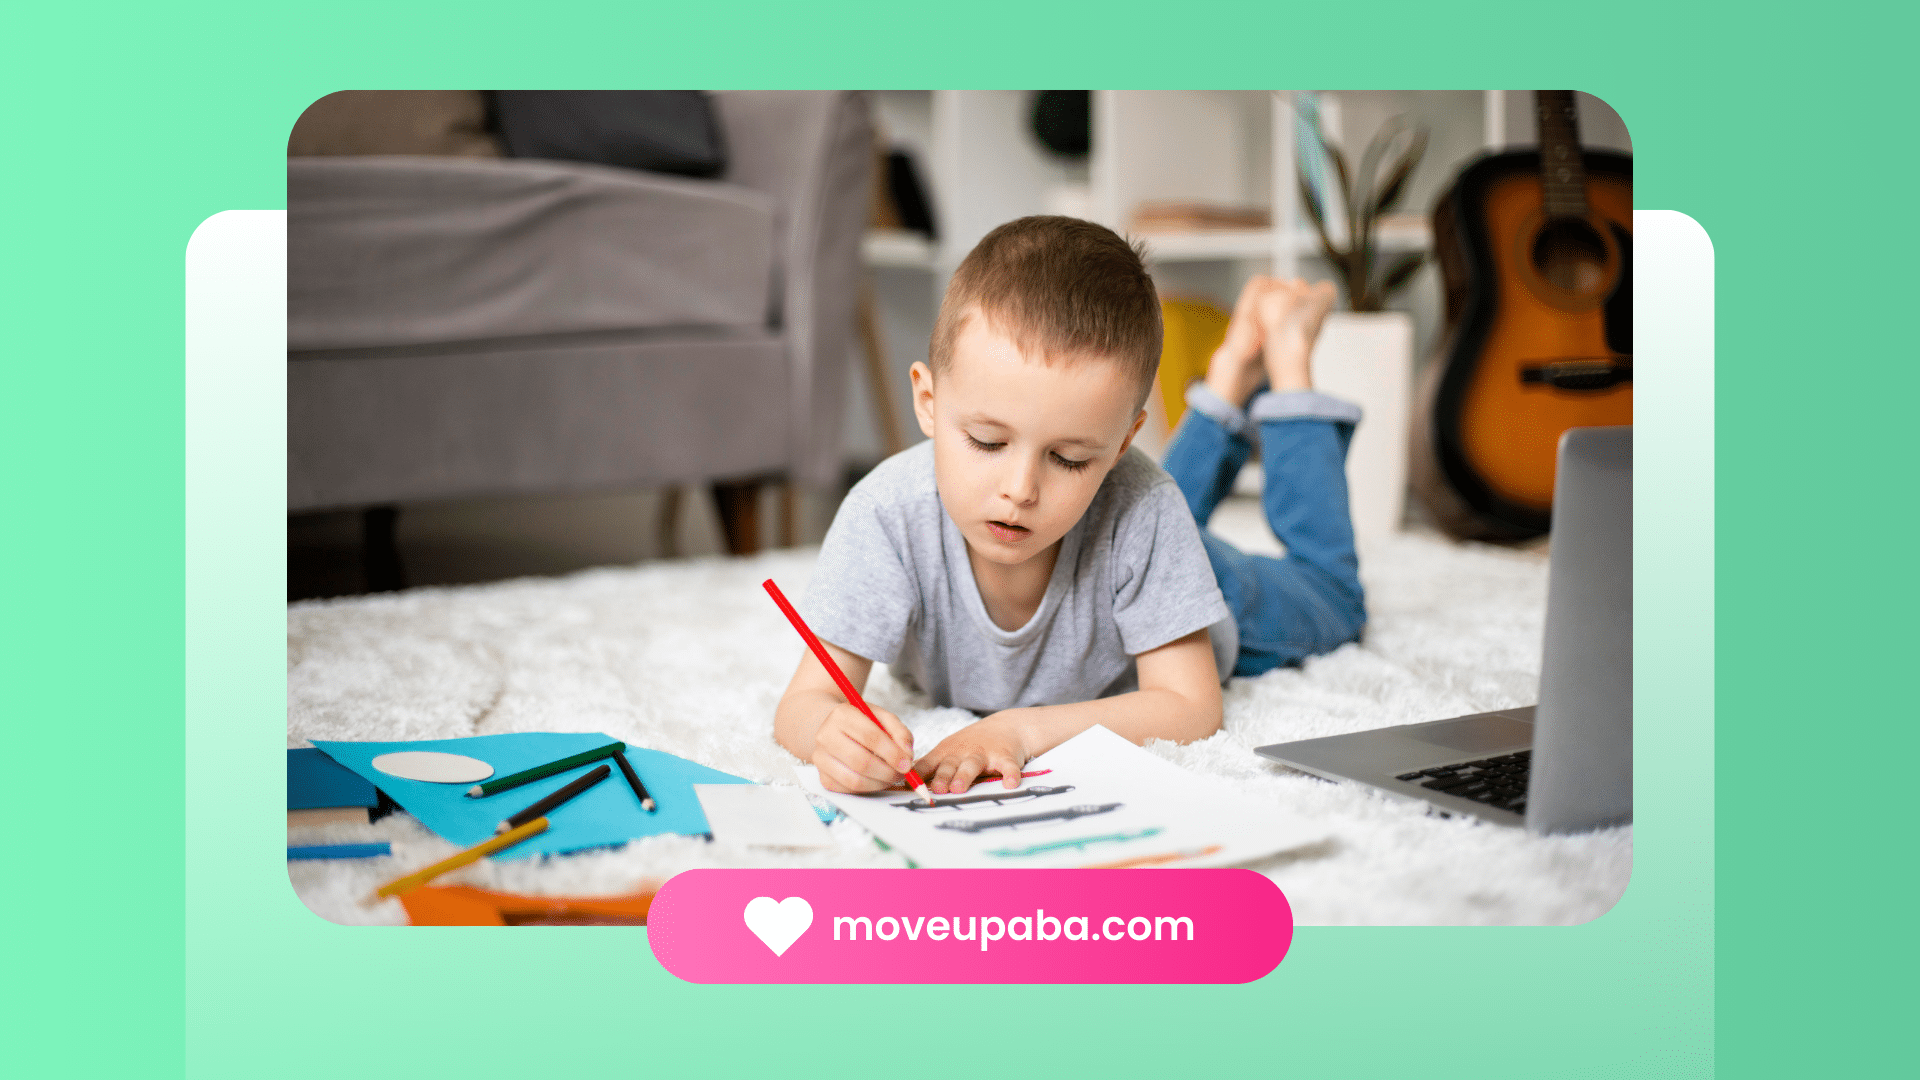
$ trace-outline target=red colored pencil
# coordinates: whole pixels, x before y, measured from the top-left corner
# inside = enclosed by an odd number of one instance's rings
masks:
[[[886,729],[814,633],[809,628],[772,579],[768,579],[762,584],[849,701],[885,732]],[[934,804],[928,787],[915,771],[909,768],[904,775],[908,783],[930,806]]]
[[[986,772],[977,775],[974,780],[972,786],[977,786],[986,782],[1004,780],[1004,775],[998,772]],[[1054,770],[1048,769],[1032,771],[1024,771],[1019,774],[1020,778],[1025,779],[1048,774]]]

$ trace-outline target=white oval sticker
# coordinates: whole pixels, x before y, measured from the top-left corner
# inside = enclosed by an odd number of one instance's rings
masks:
[[[400,778],[439,783],[470,783],[487,779],[494,773],[493,767],[486,762],[467,756],[441,752],[421,751],[407,751],[378,755],[372,761],[373,767],[381,772]]]

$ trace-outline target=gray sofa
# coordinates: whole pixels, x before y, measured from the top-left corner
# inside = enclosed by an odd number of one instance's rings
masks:
[[[714,95],[730,159],[719,180],[698,180],[572,162],[446,157],[318,157],[289,159],[288,511],[365,508],[428,500],[609,490],[777,476],[814,487],[838,483],[846,372],[871,171],[869,102],[857,92],[728,92]]]

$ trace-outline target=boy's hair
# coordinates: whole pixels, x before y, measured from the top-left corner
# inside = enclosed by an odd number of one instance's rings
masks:
[[[936,375],[950,367],[953,347],[968,314],[977,310],[1026,352],[1036,352],[1048,361],[1096,356],[1116,360],[1137,381],[1143,403],[1151,389],[1162,351],[1162,321],[1156,288],[1145,267],[1142,251],[1100,224],[1062,216],[1029,216],[1004,224],[986,235],[957,267],[944,296],[929,346],[929,367]]]

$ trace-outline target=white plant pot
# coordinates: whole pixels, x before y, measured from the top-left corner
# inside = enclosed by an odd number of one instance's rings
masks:
[[[1349,449],[1347,468],[1351,512],[1357,540],[1362,547],[1370,546],[1398,531],[1403,517],[1407,482],[1413,334],[1411,316],[1402,312],[1360,313],[1338,312],[1328,315],[1317,342],[1312,360],[1315,389],[1357,404],[1364,412]]]

